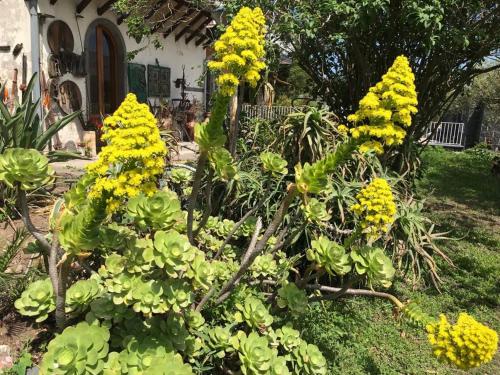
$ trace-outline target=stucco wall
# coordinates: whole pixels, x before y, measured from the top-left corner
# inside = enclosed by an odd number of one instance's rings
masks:
[[[28,67],[27,78],[28,82],[31,75],[30,31],[30,26],[29,11],[25,2],[20,0],[0,0],[0,46],[10,46],[10,51],[6,52],[0,52],[0,80],[2,83],[7,81],[7,87],[10,92],[11,86],[11,81],[14,69],[17,68],[19,73],[18,78],[18,87],[21,83],[22,73],[22,55],[26,54]],[[15,46],[20,43],[24,45],[18,56],[14,57],[12,52]]]
[[[199,87],[197,81],[203,76],[203,66],[206,54],[202,46],[196,47],[193,40],[187,46],[183,38],[176,42],[173,34],[164,40],[164,49],[156,49],[145,41],[140,44],[127,36],[125,22],[120,25],[116,24],[117,16],[111,9],[101,16],[97,16],[97,8],[105,0],[96,0],[91,2],[81,14],[76,17],[76,5],[79,0],[60,0],[54,5],[50,5],[50,0],[39,0],[39,13],[44,15],[40,28],[41,39],[40,44],[41,68],[48,78],[47,70],[50,51],[47,40],[47,33],[50,23],[56,20],[62,20],[70,27],[74,38],[74,53],[82,54],[82,46],[85,42],[85,36],[89,25],[98,18],[104,18],[114,23],[121,33],[127,52],[147,47],[138,53],[131,62],[147,65],[156,63],[156,58],[160,65],[169,67],[171,71],[171,81],[182,77],[182,66],[185,65],[186,83],[188,87]],[[9,44],[14,45],[21,42],[25,45],[22,52],[28,55],[28,62],[29,66],[28,79],[31,75],[29,11],[23,0],[0,0],[1,11],[0,16],[1,31],[0,36],[0,44]],[[58,141],[64,146],[68,146],[83,142],[86,136],[79,121],[75,121],[60,132]],[[20,73],[21,56],[14,60],[11,53],[1,53],[0,58],[0,76],[3,80],[12,70],[16,65]],[[82,94],[82,109],[86,111],[87,105],[86,77],[76,77],[68,73],[60,77],[58,81],[72,80],[77,84]],[[203,102],[203,92],[188,92],[188,99]],[[180,98],[180,90],[171,82],[171,98]],[[125,90],[129,89],[127,85],[126,69],[124,69]]]

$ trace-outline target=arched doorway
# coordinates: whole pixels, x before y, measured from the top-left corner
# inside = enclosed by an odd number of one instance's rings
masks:
[[[87,63],[87,106],[89,122],[93,124],[99,124],[104,116],[113,113],[117,108],[123,99],[125,94],[125,46],[121,35],[119,31],[113,23],[104,19],[98,19],[91,23],[87,31],[85,39],[85,48]],[[97,137],[98,149],[100,145],[99,132],[97,132]]]

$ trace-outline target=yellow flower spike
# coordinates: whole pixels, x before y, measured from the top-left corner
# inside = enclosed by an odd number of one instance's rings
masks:
[[[138,103],[135,94],[128,94],[123,102],[113,115],[105,119],[103,126],[103,138],[107,143],[100,152],[98,160],[87,167],[87,172],[98,176],[89,194],[89,199],[97,199],[103,196],[107,197],[107,211],[112,214],[123,204],[125,199],[142,193],[151,194],[152,186],[156,187],[157,176],[162,173],[164,165],[164,159],[167,154],[167,149],[161,138],[155,117],[151,114],[147,105]]]
[[[351,206],[351,211],[362,218],[361,226],[369,238],[375,239],[387,232],[390,226],[395,221],[396,206],[390,186],[386,180],[381,178],[375,178],[369,185],[362,189],[356,197],[359,202]]]
[[[465,313],[461,313],[455,325],[450,324],[442,313],[438,322],[427,325],[428,340],[432,347],[434,355],[440,360],[453,364],[459,368],[466,370],[479,366],[492,360],[498,348],[498,336],[496,332],[488,327],[478,322],[472,317]]]
[[[378,143],[388,146],[397,145],[402,143],[406,134],[404,128],[411,125],[411,116],[417,112],[417,95],[414,81],[415,77],[410,67],[408,59],[404,56],[398,56],[388,71],[377,84],[370,88],[368,93],[359,101],[359,108],[355,113],[348,116],[348,120],[356,126],[350,129],[351,136],[356,139],[365,136],[378,139]],[[375,151],[380,152],[378,146]],[[364,151],[368,148],[365,144]]]
[[[225,32],[214,45],[216,55],[214,60],[208,63],[208,67],[212,70],[219,72],[219,76],[217,80],[221,93],[225,96],[231,96],[235,93],[237,88],[241,81],[246,80],[251,86],[256,86],[261,77],[259,73],[266,65],[263,61],[265,54],[265,18],[260,8],[255,8],[243,7],[233,19]]]

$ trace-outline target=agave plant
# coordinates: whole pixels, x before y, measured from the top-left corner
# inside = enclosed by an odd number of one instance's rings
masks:
[[[283,147],[282,154],[286,156],[286,160],[290,160],[292,166],[298,163],[313,162],[321,158],[326,152],[335,139],[336,117],[333,113],[324,108],[306,107],[305,110],[288,115],[283,124],[279,129],[279,133],[278,140]]]
[[[43,121],[40,117],[38,111],[40,103],[40,99],[33,101],[33,88],[37,81],[37,76],[35,73],[30,80],[24,93],[20,103],[16,103],[15,108],[12,114],[4,103],[0,100],[0,154],[9,148],[35,149],[41,152],[46,149],[52,137],[77,118],[81,118],[81,111],[75,112],[60,119],[47,127],[43,126]],[[83,158],[79,154],[57,151],[49,151],[47,156],[50,161],[55,161],[66,160],[74,158]],[[4,85],[1,86],[1,92],[4,92]]]

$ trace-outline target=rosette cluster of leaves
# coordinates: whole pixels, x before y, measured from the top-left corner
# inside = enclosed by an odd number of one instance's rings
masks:
[[[129,339],[125,349],[119,353],[110,353],[104,374],[140,374],[165,375],[171,374],[180,375],[194,375],[191,366],[183,363],[182,357],[163,342],[154,337],[146,337],[132,338]]]
[[[270,374],[274,373],[272,372],[273,361],[276,357],[276,353],[269,346],[269,340],[264,336],[260,336],[257,332],[252,332],[247,336],[243,331],[239,331],[237,335],[238,339],[236,345],[241,363],[241,370],[244,375]]]
[[[41,280],[39,280],[30,284],[26,290],[24,290],[19,299],[15,301],[15,306],[19,313],[26,316],[35,317],[36,315],[36,322],[41,322],[47,319],[49,313],[55,310],[55,298],[52,285],[49,278]]]
[[[82,255],[98,247],[99,241],[100,226],[106,215],[105,206],[96,200],[95,204],[85,204],[72,210],[65,210],[60,217],[60,230],[58,234],[60,244],[64,249],[68,253],[76,255]]]
[[[267,151],[260,153],[260,159],[263,165],[263,169],[267,172],[274,176],[285,175],[288,173],[287,166],[287,161],[282,158],[279,154]]]
[[[263,254],[265,255],[260,255],[256,257],[253,263],[250,268],[253,277],[256,278],[262,277],[275,276],[278,270],[277,262],[274,258],[273,254]]]
[[[297,314],[303,313],[307,310],[308,302],[305,290],[299,289],[295,283],[289,283],[282,287],[278,291],[278,296],[277,303],[280,308],[288,308],[292,314]]]
[[[390,226],[395,221],[396,207],[390,185],[386,180],[381,178],[375,178],[371,183],[362,189],[356,197],[359,202],[351,206],[351,210],[357,215],[362,217],[361,225],[362,231],[371,239],[375,239],[388,231]]]
[[[359,249],[355,249],[351,251],[350,255],[353,261],[356,271],[360,275],[366,275],[367,277],[369,286],[380,285],[386,288],[391,286],[395,271],[391,259],[386,255],[383,249],[366,246]]]
[[[193,173],[189,170],[183,168],[177,167],[179,168],[173,168],[170,172],[170,178],[174,183],[179,184],[186,184],[190,182],[192,178]]]
[[[86,280],[80,280],[76,282],[67,290],[66,297],[66,312],[79,312],[83,310],[88,307],[93,300],[99,296],[100,292],[100,286],[98,282],[94,279],[88,279]]]
[[[209,158],[211,166],[215,172],[216,176],[225,181],[229,181],[237,177],[238,168],[234,162],[233,158],[230,153],[226,148],[222,147],[216,147],[211,149],[209,153]]]
[[[374,138],[378,140],[368,140],[362,146],[361,151],[372,150],[378,153],[383,153],[383,145],[391,146],[401,144],[406,134],[405,127],[410,127],[412,120],[412,114],[417,113],[417,96],[414,75],[410,67],[408,59],[404,56],[398,56],[381,81],[371,88],[364,98],[360,100],[358,110],[347,119],[355,125],[350,130],[352,137],[356,139]]]
[[[208,62],[208,67],[212,70],[219,72],[216,82],[217,82],[221,94],[229,97],[233,95],[241,81],[246,81],[254,88],[260,79],[260,71],[265,68],[266,64],[263,60],[265,55],[265,33],[266,31],[264,14],[260,8],[254,8],[242,7],[232,20],[224,33],[214,45],[215,55],[215,60]]]
[[[109,347],[108,342],[110,335],[107,328],[96,325],[90,325],[84,321],[75,326],[66,328],[62,333],[54,338],[48,345],[47,352],[44,356],[40,366],[40,375],[57,374],[63,375],[70,374],[101,374],[104,367],[104,362],[108,354]]]
[[[257,298],[252,296],[245,297],[244,303],[238,303],[235,305],[238,310],[235,314],[235,320],[238,322],[246,322],[248,326],[263,331],[270,327],[273,322],[273,318],[270,314],[268,310],[261,300]]]
[[[319,224],[327,222],[331,219],[331,215],[327,209],[326,203],[315,198],[312,198],[301,206],[303,212],[308,221],[314,223]]]
[[[351,262],[348,254],[346,254],[345,248],[341,245],[329,239],[325,236],[320,236],[319,238],[312,241],[311,244],[311,248],[307,250],[306,254],[309,261],[313,262],[331,274],[343,275],[347,273],[351,270]]]
[[[492,360],[498,348],[498,336],[496,332],[488,327],[478,322],[472,317],[465,313],[460,313],[456,324],[450,324],[445,315],[441,314],[438,322],[432,323],[427,325],[428,339],[432,347],[434,355],[439,359],[466,370],[479,366]]]
[[[156,119],[146,104],[140,104],[134,94],[128,94],[123,102],[113,115],[104,120],[102,139],[107,142],[99,154],[99,159],[86,168],[89,173],[98,176],[89,193],[89,198],[94,199],[104,197],[107,201],[108,212],[114,212],[126,198],[137,196],[141,193],[151,196],[156,190],[156,178],[163,173],[164,161],[167,151],[165,144],[161,139]]]
[[[135,224],[142,230],[150,228],[154,230],[164,229],[168,229],[183,221],[183,216],[179,200],[176,194],[171,191],[158,191],[151,196],[139,195],[130,199],[127,205],[127,214],[133,219]]]
[[[297,374],[316,375],[320,375],[327,374],[327,366],[326,360],[316,345],[306,343],[305,341],[302,341],[298,347],[292,352],[295,362],[295,369]]]
[[[33,190],[45,185],[53,179],[54,173],[53,169],[49,166],[49,162],[47,158],[38,151],[34,149],[14,148],[10,148],[0,155],[0,182],[4,182],[8,186],[12,188],[18,185],[23,190]]]

